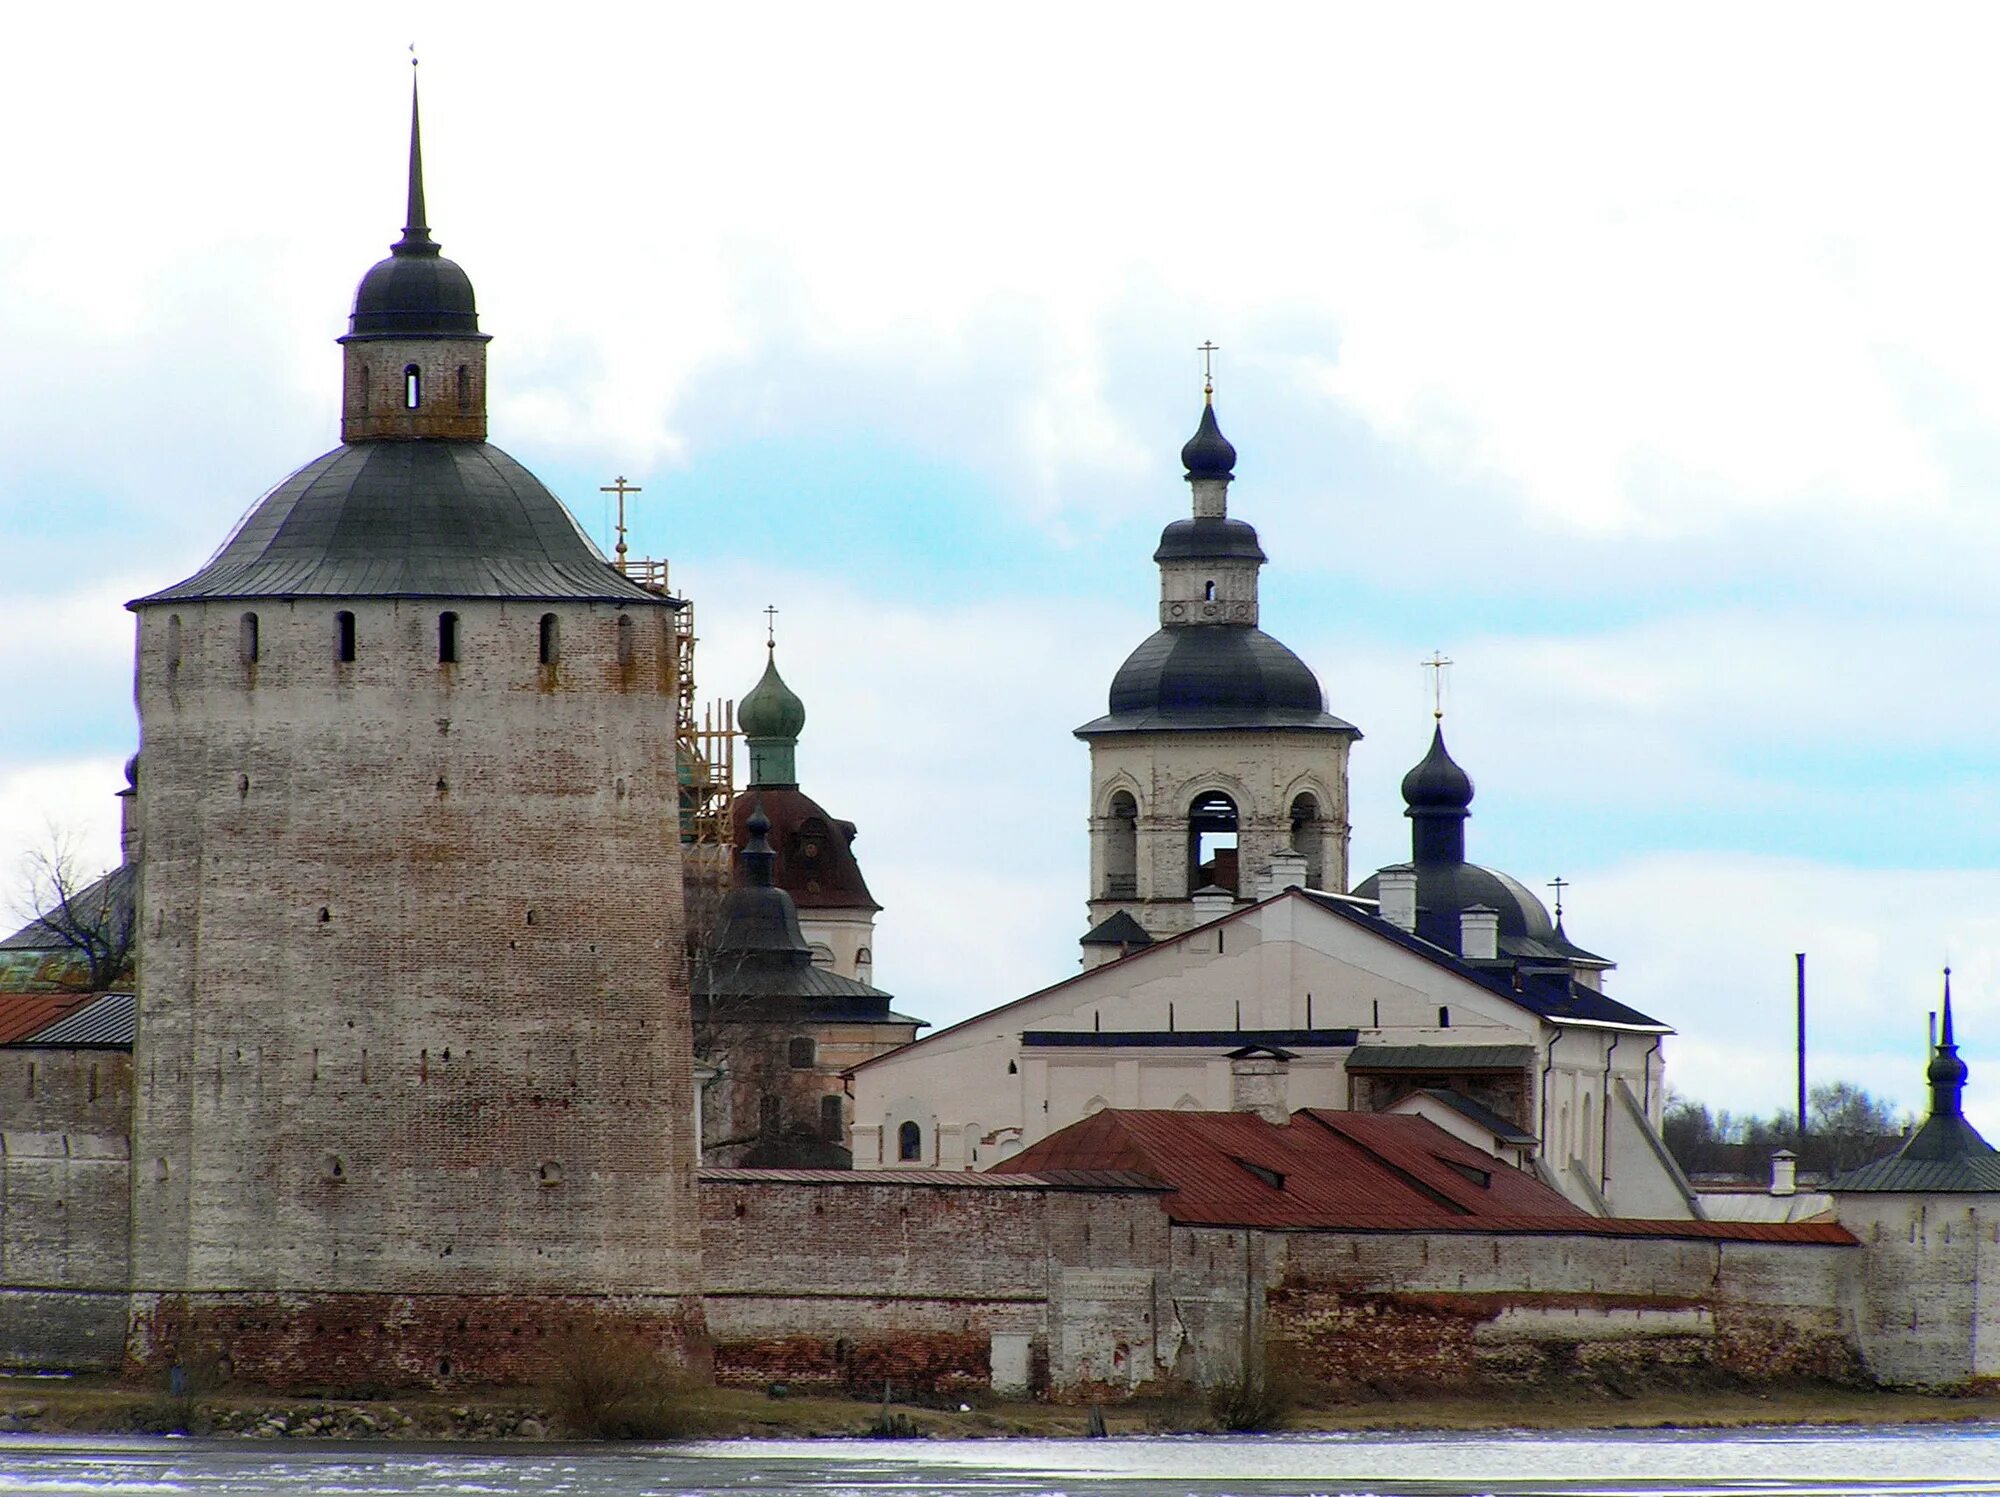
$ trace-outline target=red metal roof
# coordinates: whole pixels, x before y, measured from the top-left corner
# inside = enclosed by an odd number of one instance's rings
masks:
[[[1281,1127],[1252,1114],[1106,1110],[1064,1129],[992,1168],[990,1173],[1089,1170],[1136,1172],[1173,1188],[1162,1204],[1175,1223],[1289,1230],[1401,1230],[1567,1234],[1852,1244],[1852,1235],[1833,1223],[1776,1224],[1608,1219],[1592,1217],[1542,1181],[1458,1140],[1421,1117],[1303,1110]]]
[[[703,1167],[696,1174],[701,1183],[861,1186],[892,1185],[898,1187],[991,1190],[1078,1190],[1163,1192],[1169,1188],[1150,1176],[1120,1170],[1053,1170],[1002,1175],[939,1169],[839,1169]]]
[[[96,993],[0,993],[0,1044],[10,1044],[26,1038],[96,999]]]

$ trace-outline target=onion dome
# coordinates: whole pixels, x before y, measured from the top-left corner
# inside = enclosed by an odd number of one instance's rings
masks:
[[[1435,728],[1432,743],[1426,757],[1405,775],[1401,787],[1409,815],[1414,817],[1421,813],[1467,815],[1475,794],[1472,779],[1450,756],[1445,745],[1440,724]]]
[[[1197,431],[1182,448],[1181,458],[1189,480],[1231,480],[1237,456],[1236,449],[1220,432],[1212,403],[1206,401]]]
[[[457,263],[443,257],[427,226],[422,175],[418,103],[413,83],[407,219],[402,236],[391,248],[391,255],[370,268],[358,286],[346,341],[397,338],[479,338],[474,293],[469,277]]]
[[[774,648],[767,656],[767,665],[759,680],[741,700],[737,712],[737,726],[746,738],[786,739],[796,741],[805,726],[806,714],[802,701],[786,684],[776,669]]]

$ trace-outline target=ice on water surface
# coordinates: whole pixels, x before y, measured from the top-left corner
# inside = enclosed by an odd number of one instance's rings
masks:
[[[1695,1432],[1061,1440],[730,1442],[658,1447],[516,1448],[507,1452],[400,1445],[299,1446],[257,1442],[0,1438],[0,1497],[448,1497],[972,1497],[1478,1497],[1920,1497],[2000,1493],[2000,1424]]]

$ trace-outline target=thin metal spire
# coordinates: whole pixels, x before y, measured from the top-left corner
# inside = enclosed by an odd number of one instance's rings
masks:
[[[412,100],[408,179],[408,199],[406,221],[403,231],[403,246],[428,246],[433,243],[427,224],[422,173],[418,89],[416,72],[417,60],[413,54]]]
[[[1951,970],[1948,966],[1943,969],[1942,1027],[1939,1048],[1948,1051],[1955,1049],[1953,1034],[1953,1026],[1950,983]]]

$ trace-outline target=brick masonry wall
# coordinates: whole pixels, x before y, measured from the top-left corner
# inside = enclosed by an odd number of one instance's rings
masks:
[[[1467,1234],[1299,1234],[1286,1240],[1283,1256],[1269,1265],[1266,1335],[1290,1365],[1311,1382],[1382,1391],[1584,1379],[1680,1378],[1710,1371],[1753,1380],[1805,1376],[1852,1378],[1860,1373],[1845,1299],[1857,1256],[1852,1248],[1788,1244]]]
[[[140,619],[141,1029],[135,1064],[133,1279],[138,1292],[191,1307],[180,1322],[226,1333],[238,1297],[552,1297],[613,1295],[656,1308],[668,1333],[692,1320],[674,1298],[698,1290],[688,1018],[682,963],[670,617],[663,607],[458,601],[460,664],[437,662],[437,604],[271,600],[258,603],[259,660],[242,658],[242,603],[147,608]],[[175,1356],[142,1304],[129,1351],[140,1365]],[[284,1380],[294,1369],[221,1344],[245,1377]],[[455,1359],[453,1379],[511,1376],[513,1357]],[[336,609],[356,613],[357,660],[336,660]],[[542,613],[560,619],[560,662],[537,663]],[[410,1372],[400,1353],[382,1359],[384,1377]],[[619,619],[632,620],[620,663]]]
[[[130,1056],[121,1050],[0,1049],[0,1096],[5,1096],[4,1131],[0,1131],[0,1287],[0,1367],[71,1371],[115,1364],[123,1338],[128,1277]]]
[[[1141,1382],[1153,1375],[1154,1267],[1166,1259],[1167,1225],[1155,1194],[840,1184],[707,1182],[700,1186],[707,1320],[719,1379],[748,1387],[775,1382],[877,1393],[885,1376],[914,1389],[942,1392],[987,1381],[993,1334],[1028,1334],[1050,1359],[1049,1375],[1058,1390],[1089,1380]]]

